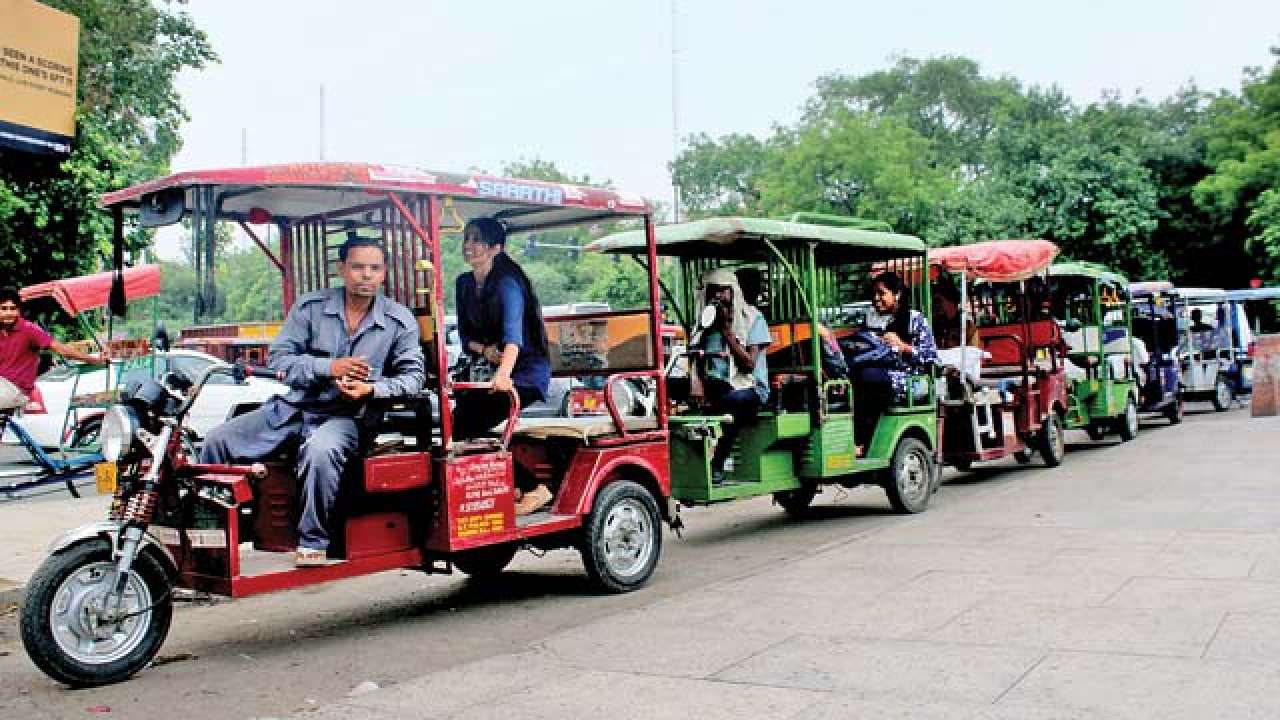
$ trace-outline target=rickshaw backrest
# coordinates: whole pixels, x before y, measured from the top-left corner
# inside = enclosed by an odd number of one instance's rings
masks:
[[[1028,338],[1023,322],[978,328],[978,335],[983,347],[992,356],[982,364],[989,366],[1021,365],[1023,347],[1004,336],[1015,335],[1024,339],[1028,348],[1033,354],[1036,349],[1053,347],[1062,341],[1063,335],[1055,320],[1050,319],[1032,321]]]
[[[553,375],[572,376],[595,372],[606,374],[616,372],[649,370],[655,367],[651,329],[651,320],[649,311],[617,311],[547,317],[543,319],[546,327]]]

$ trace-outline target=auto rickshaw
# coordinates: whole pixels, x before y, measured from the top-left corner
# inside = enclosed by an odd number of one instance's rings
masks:
[[[1210,402],[1216,411],[1224,412],[1230,409],[1247,384],[1245,364],[1238,355],[1235,324],[1229,314],[1233,308],[1225,290],[1210,288],[1178,288],[1178,294],[1181,299],[1179,316],[1181,370],[1185,397],[1190,401]]]
[[[1048,467],[1057,467],[1065,456],[1064,428],[1069,402],[1067,388],[1063,333],[1049,313],[1044,276],[1059,251],[1056,245],[1046,240],[999,240],[930,250],[929,263],[933,271],[954,274],[960,295],[958,347],[940,350],[940,362],[947,367],[945,389],[940,390],[939,417],[943,462],[966,471],[973,463],[1011,456],[1026,464],[1037,450]],[[969,323],[976,322],[977,347],[969,346]],[[945,344],[935,323],[940,348]]]
[[[1091,439],[1097,441],[1114,433],[1123,441],[1133,440],[1139,431],[1138,392],[1128,282],[1124,277],[1098,264],[1085,262],[1055,263],[1050,269],[1053,317],[1062,323],[1063,337],[1067,347],[1068,394],[1070,402],[1066,419],[1067,429],[1085,429]]]
[[[1147,413],[1158,413],[1167,418],[1172,425],[1183,421],[1185,405],[1181,368],[1178,356],[1181,335],[1178,324],[1179,311],[1182,301],[1178,290],[1168,281],[1148,281],[1130,284],[1130,292],[1133,302],[1133,327],[1135,336],[1145,344],[1149,361],[1142,367],[1146,381],[1141,385],[1139,411]]]
[[[925,510],[941,476],[937,467],[936,398],[932,370],[910,377],[906,401],[891,407],[879,420],[863,457],[856,455],[854,420],[859,401],[852,382],[824,363],[820,336],[828,330],[837,338],[856,329],[845,308],[870,295],[871,269],[894,270],[910,281],[911,306],[929,312],[928,280],[920,271],[927,247],[918,238],[846,225],[844,218],[807,213],[800,222],[758,218],[722,217],[664,226],[656,230],[659,254],[679,260],[679,290],[667,294],[690,338],[706,316],[697,294],[699,278],[709,270],[719,268],[758,273],[762,280],[761,297],[749,299],[765,314],[772,342],[766,354],[772,395],[754,423],[739,429],[722,482],[715,482],[710,461],[730,416],[711,415],[687,404],[676,404],[671,415],[671,486],[673,498],[688,507],[770,494],[790,515],[804,515],[821,487],[832,485],[851,487],[867,484],[883,486],[894,510],[912,514]],[[644,254],[645,237],[633,231],[604,237],[588,245],[588,250],[613,253]]]
[[[148,664],[165,640],[172,619],[174,587],[238,598],[396,569],[492,575],[501,571],[519,549],[577,548],[591,582],[604,591],[626,592],[648,581],[662,553],[662,522],[676,519],[668,478],[669,458],[653,224],[648,203],[639,196],[597,188],[369,164],[306,163],[181,173],[105,195],[101,204],[114,216],[116,247],[121,247],[126,219],[149,228],[190,218],[198,249],[210,247],[219,223],[232,223],[257,239],[253,224],[276,224],[280,246],[258,243],[280,270],[286,309],[302,294],[336,283],[336,248],[351,232],[377,236],[390,255],[384,294],[411,308],[417,318],[427,359],[427,392],[438,397],[440,421],[433,425],[428,396],[397,403],[388,418],[411,418],[407,426],[378,428],[379,433],[400,432],[399,441],[364,449],[341,486],[330,553],[338,561],[319,567],[294,567],[297,528],[294,458],[288,451],[251,466],[202,466],[178,441],[186,414],[216,366],[192,383],[173,376],[142,384],[108,410],[101,434],[104,461],[98,475],[113,497],[109,518],[62,535],[29,583],[21,613],[21,633],[27,652],[44,673],[71,686],[89,686],[124,680]],[[640,252],[649,271],[649,305],[598,314],[604,339],[616,331],[630,342],[605,344],[607,370],[573,366],[571,352],[560,353],[558,324],[548,322],[553,372],[558,375],[604,374],[608,386],[634,377],[652,378],[661,401],[652,417],[626,417],[609,401],[608,417],[521,419],[515,392],[510,417],[496,436],[470,439],[452,437],[451,391],[488,388],[489,384],[456,382],[450,377],[443,335],[444,299],[441,249],[445,237],[462,232],[461,222],[476,216],[496,217],[512,234],[617,221],[639,226]],[[514,512],[514,472],[528,472],[557,490],[549,509],[517,518]],[[452,206],[445,225],[441,206]]]

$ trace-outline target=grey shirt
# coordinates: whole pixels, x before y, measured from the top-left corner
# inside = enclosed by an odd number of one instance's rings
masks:
[[[310,293],[298,299],[269,350],[268,364],[271,369],[284,373],[284,381],[290,389],[283,402],[292,407],[274,407],[276,420],[284,422],[294,409],[317,415],[358,415],[361,406],[342,399],[330,371],[331,361],[343,357],[362,357],[370,364],[374,398],[396,398],[415,395],[421,391],[425,380],[424,363],[417,324],[411,312],[404,306],[379,293],[370,310],[354,333],[348,334],[344,312],[344,288],[331,288]]]

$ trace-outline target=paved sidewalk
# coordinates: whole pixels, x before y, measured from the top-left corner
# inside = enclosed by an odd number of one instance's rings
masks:
[[[794,562],[703,588],[556,634],[520,653],[493,657],[363,695],[301,716],[319,718],[739,718],[743,717],[984,719],[993,720],[1275,718],[1280,711],[1280,467],[1280,421],[1251,419],[1246,411],[1193,416],[1179,428],[1153,424],[1133,443],[1093,447],[1083,442],[1060,469],[1027,472],[963,501],[948,502],[945,486],[930,511],[860,537],[835,541]],[[952,482],[984,482],[980,475],[951,477]],[[448,654],[448,646],[422,650]]]
[[[50,493],[37,497],[0,501],[0,606],[19,602],[26,582],[45,557],[48,544],[65,531],[89,523],[105,519],[110,502],[110,496],[97,496],[92,486],[81,488],[82,498],[73,499],[63,486],[50,486]]]

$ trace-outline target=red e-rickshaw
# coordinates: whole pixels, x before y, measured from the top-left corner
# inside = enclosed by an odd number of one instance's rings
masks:
[[[185,588],[239,598],[400,568],[485,575],[499,573],[519,549],[578,548],[589,578],[604,591],[626,592],[647,582],[662,552],[662,522],[678,522],[671,504],[656,255],[650,206],[638,196],[597,188],[365,164],[314,163],[181,173],[106,195],[101,204],[114,215],[116,242],[121,244],[126,217],[150,227],[190,219],[199,248],[212,241],[218,223],[235,223],[265,251],[281,273],[286,310],[300,295],[335,283],[336,247],[352,233],[378,237],[390,255],[385,294],[411,308],[417,318],[427,362],[427,391],[388,410],[401,439],[378,443],[352,466],[339,494],[337,527],[330,527],[341,561],[317,568],[294,568],[296,519],[293,459],[286,453],[249,466],[200,465],[178,442],[183,420],[210,373],[191,383],[172,376],[142,385],[109,409],[101,432],[105,464],[98,474],[115,496],[108,519],[64,534],[31,580],[21,613],[22,639],[33,661],[50,676],[69,685],[88,686],[124,680],[146,665],[161,647],[172,619],[172,589]],[[553,374],[561,376],[605,375],[607,387],[637,377],[654,383],[659,399],[653,416],[627,416],[606,392],[607,417],[521,419],[514,392],[510,417],[494,437],[452,438],[451,391],[488,388],[488,384],[455,382],[449,375],[443,324],[445,313],[441,248],[445,237],[460,234],[462,221],[481,216],[496,218],[513,234],[591,224],[642,226],[648,239],[649,304],[642,308],[594,314],[601,334],[625,336],[626,342],[603,342],[607,368],[575,366],[575,355],[558,347],[564,319],[547,318]],[[548,510],[516,517],[513,479],[516,472],[531,474],[557,492]],[[254,224],[278,227],[279,248],[262,242]],[[439,403],[438,422],[432,412],[431,394]]]
[[[967,471],[973,463],[1013,456],[1021,463],[1028,463],[1036,450],[1050,468],[1060,464],[1065,454],[1064,425],[1068,404],[1063,334],[1051,314],[1045,274],[1059,252],[1055,244],[1044,240],[1000,240],[930,250],[929,262],[934,271],[955,274],[960,295],[959,347],[940,351],[943,363],[955,369],[947,373],[946,391],[938,402],[942,462]],[[969,322],[976,323],[977,347],[969,347]]]

